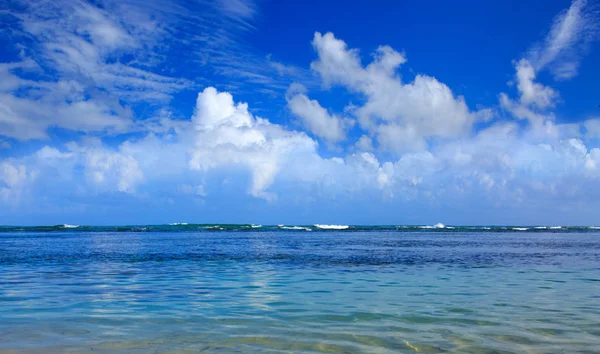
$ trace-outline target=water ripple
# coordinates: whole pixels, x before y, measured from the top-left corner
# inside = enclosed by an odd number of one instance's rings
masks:
[[[0,352],[203,352],[246,353],[250,352],[403,353],[531,353],[593,352],[600,338],[600,276],[600,233],[509,232],[505,233],[431,232],[406,233],[377,231],[301,232],[257,232],[245,231],[213,232],[77,232],[71,229],[65,232],[1,234],[0,245]]]

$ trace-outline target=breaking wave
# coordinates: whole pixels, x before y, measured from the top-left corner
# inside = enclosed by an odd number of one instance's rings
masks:
[[[307,231],[311,231],[313,230],[309,227],[303,226],[292,226],[278,225],[278,228],[284,230],[300,230]]]
[[[442,223],[438,223],[434,225],[425,225],[417,226],[417,228],[426,229],[454,229],[454,227],[447,226]]]
[[[63,224],[62,227],[66,229],[80,228],[79,227],[79,225],[73,225],[67,224]]]
[[[344,230],[349,228],[349,225],[335,225],[319,224],[315,224],[314,226],[319,229],[332,230]]]

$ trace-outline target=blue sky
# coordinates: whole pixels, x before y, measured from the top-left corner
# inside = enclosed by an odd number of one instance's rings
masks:
[[[525,224],[596,225],[600,203],[600,94],[599,5],[597,1],[412,2],[382,1],[357,2],[212,0],[208,1],[58,1],[7,1],[0,9],[0,224],[146,224],[176,222],[396,224]]]

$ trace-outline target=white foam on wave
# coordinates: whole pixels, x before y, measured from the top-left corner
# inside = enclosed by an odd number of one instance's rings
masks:
[[[347,225],[335,225],[319,224],[315,224],[314,226],[320,229],[333,229],[338,230],[347,229],[350,227]]]
[[[78,225],[73,225],[67,224],[63,224],[62,227],[65,228],[77,228],[80,226]]]
[[[529,228],[519,227],[513,227],[512,230],[519,231],[524,231],[529,230]]]
[[[250,227],[253,228],[259,228],[263,226],[261,225],[251,224]]]
[[[307,227],[299,226],[292,226],[278,225],[279,228],[286,230],[297,230],[312,231],[311,228]]]
[[[550,227],[548,228],[550,229],[562,229],[562,226],[552,226]]]
[[[203,226],[200,228],[209,229],[223,229],[218,225],[213,225],[209,226]]]
[[[589,226],[588,229],[600,230],[600,226]]]
[[[454,229],[454,227],[447,226],[441,223],[438,223],[432,226],[430,225],[425,225],[417,226],[417,228],[426,229],[443,229],[445,228],[450,229]]]
[[[171,223],[168,225],[175,226],[184,225],[188,225],[188,223],[184,222],[173,222],[175,223]]]

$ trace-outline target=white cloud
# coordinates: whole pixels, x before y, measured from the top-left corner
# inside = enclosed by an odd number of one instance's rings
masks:
[[[518,102],[509,98],[504,92],[499,95],[500,106],[517,118],[529,120],[533,133],[539,137],[540,135],[557,134],[555,127],[551,122],[554,118],[553,113],[548,113],[548,109],[553,108],[559,98],[559,93],[552,88],[534,81],[539,71],[549,69],[556,79],[568,79],[576,75],[581,55],[588,43],[597,37],[596,13],[588,5],[586,0],[574,0],[569,9],[557,16],[548,35],[543,43],[537,45],[530,51],[528,59],[522,59],[515,63],[516,79],[516,84],[520,97]]]
[[[509,98],[507,94],[501,93],[499,97],[500,106],[504,109],[508,111],[513,116],[519,119],[527,119],[536,131],[541,128],[546,120],[554,118],[549,114],[541,113],[533,110],[529,107],[513,100]]]
[[[0,199],[11,204],[17,204],[20,200],[22,191],[26,184],[31,182],[35,179],[37,175],[35,171],[31,171],[28,167],[15,161],[6,160],[4,161],[0,161]]]
[[[51,96],[46,96],[40,99],[24,98],[18,97],[11,94],[0,94],[0,127],[3,135],[23,140],[36,139],[43,139],[47,137],[46,132],[49,127],[59,127],[83,132],[106,131],[112,131],[122,132],[131,125],[130,115],[127,110],[116,103],[93,100],[84,100],[72,102],[59,101],[53,100]],[[121,115],[116,113],[120,111]]]
[[[474,118],[462,97],[456,97],[448,87],[434,78],[426,75],[417,75],[412,83],[403,83],[400,76],[396,73],[398,67],[406,61],[404,55],[387,46],[378,47],[372,62],[364,68],[361,64],[358,49],[348,49],[346,43],[338,39],[331,33],[321,34],[317,32],[312,43],[319,58],[311,64],[311,68],[320,74],[326,85],[339,84],[365,96],[366,102],[363,106],[355,108],[354,113],[358,116],[361,127],[375,135],[380,147],[399,154],[405,151],[419,151],[427,148],[426,138],[435,137],[449,138],[461,136],[469,132]],[[392,130],[399,138],[390,137]]]
[[[119,154],[112,154],[99,150],[93,150],[86,154],[87,162],[88,176],[95,183],[101,185],[105,183],[115,183],[109,181],[112,179],[116,180],[117,190],[123,192],[133,192],[136,186],[143,178],[143,174],[139,168],[136,160],[132,157]]]
[[[46,146],[31,154],[18,158],[0,160],[0,200],[16,209],[21,205],[39,207],[40,203],[55,202],[60,204],[69,199],[83,197],[86,201],[96,195],[111,192],[120,192],[132,195],[136,194],[138,186],[145,182],[144,174],[135,158],[119,150],[109,148],[96,139],[85,139],[77,143],[73,142],[67,144],[66,149],[60,150],[54,147]]]
[[[522,59],[514,65],[516,69],[517,87],[521,95],[520,100],[523,105],[534,105],[540,108],[545,108],[554,106],[554,101],[557,97],[558,93],[550,87],[534,82],[536,74],[532,65],[526,59]]]
[[[240,165],[250,169],[252,176],[252,182],[250,190],[252,195],[269,199],[274,196],[265,190],[272,184],[281,167],[281,163],[288,162],[304,154],[315,155],[316,143],[303,133],[287,130],[264,119],[256,118],[249,113],[247,103],[234,104],[231,94],[224,92],[220,93],[210,86],[198,95],[195,112],[192,118],[196,131],[196,141],[191,153],[190,167],[199,170],[206,170],[233,165]]]
[[[203,197],[207,196],[204,185],[201,184],[197,185],[182,184],[178,186],[178,190],[182,193],[184,194],[198,196]]]
[[[114,48],[126,46],[133,46],[138,45],[135,40],[120,24],[116,23],[106,11],[87,3],[74,1],[71,9],[71,17],[70,22],[75,24],[74,32],[80,35],[89,36],[92,43],[98,46],[108,48]]]
[[[112,12],[82,1],[61,1],[51,2],[43,0],[38,2],[26,4],[27,12],[17,14],[27,35],[32,36],[41,44],[41,52],[32,54],[39,54],[39,59],[45,64],[57,69],[63,77],[75,78],[89,89],[95,90],[104,89],[121,97],[125,96],[132,100],[141,100],[148,101],[152,99],[162,102],[168,101],[171,94],[190,85],[186,80],[167,77],[143,70],[134,66],[124,64],[114,60],[124,54],[144,57],[143,53],[153,48],[161,31],[148,32],[147,24],[129,22],[127,17],[117,12]]]
[[[288,98],[288,106],[295,116],[300,118],[305,127],[317,136],[330,143],[338,143],[346,138],[346,126],[348,122],[344,120],[336,115],[331,115],[315,100],[311,100],[306,95],[299,93]]]
[[[534,131],[538,132],[543,129],[544,123],[554,118],[552,114],[547,113],[548,109],[555,106],[555,102],[559,96],[557,92],[550,87],[535,82],[536,74],[532,66],[527,59],[522,59],[515,63],[515,72],[516,84],[520,97],[518,102],[509,98],[507,94],[503,93],[499,95],[500,106],[509,112],[515,117],[519,119],[527,119],[530,123]]]
[[[396,190],[408,194],[407,188],[414,188],[423,182],[423,180],[440,169],[437,158],[428,152],[421,152],[417,153],[409,153],[405,154],[396,162],[385,162],[379,172],[377,182],[380,187],[395,187],[391,189]]]
[[[600,176],[600,148],[594,148],[590,150],[589,154],[586,155],[585,161],[585,165],[586,169],[592,173],[594,173],[598,176]]]
[[[584,121],[583,125],[586,131],[585,135],[587,139],[595,139],[600,138],[600,118],[593,118],[595,119],[591,119]]]
[[[1,172],[2,180],[8,188],[14,188],[18,186],[23,183],[26,177],[26,170],[25,166],[21,165],[13,165],[7,162],[3,162],[1,168]]]
[[[229,16],[239,21],[244,20],[250,19],[254,17],[257,11],[256,6],[253,1],[237,0],[218,0],[217,3],[218,8]]]
[[[244,87],[273,96],[283,97],[282,93],[295,80],[310,84],[313,80],[309,70],[277,62],[245,44],[239,34],[252,29],[259,6],[252,0],[213,0],[191,4],[177,1],[171,2],[153,1],[148,2],[104,0],[94,3],[81,0],[34,1],[18,0],[5,15],[11,18],[9,39],[20,52],[21,62],[0,64],[0,88],[1,96],[0,134],[22,140],[47,138],[47,130],[52,127],[86,132],[117,133],[139,126],[132,121],[154,115],[153,111],[163,109],[177,92],[192,88],[196,83],[178,76],[191,77],[202,83],[207,75],[227,77],[229,90],[238,91]],[[29,80],[30,73],[35,70],[36,81]],[[21,46],[20,41],[26,41],[31,45]],[[59,112],[50,118],[48,112]]]
[[[90,140],[86,145],[72,144],[69,145],[70,150],[75,153],[81,159],[80,163],[84,168],[86,178],[94,185],[103,190],[131,193],[135,192],[136,186],[144,181],[144,175],[137,160],[133,156],[117,151],[113,151],[104,147],[99,141]]]
[[[360,150],[369,152],[374,150],[372,140],[369,136],[365,135],[362,135],[356,143],[356,147]]]
[[[598,35],[597,11],[585,0],[574,0],[569,8],[560,14],[555,18],[550,31],[544,41],[533,48],[530,54],[531,60],[537,72],[545,68],[549,68],[556,79],[568,79],[574,77],[578,72],[579,63],[582,54],[585,50],[590,41],[597,39]]]
[[[47,129],[55,127],[84,132],[120,133],[131,127],[134,115],[128,104],[139,102],[149,105],[168,102],[172,94],[189,86],[188,80],[168,77],[144,70],[130,63],[131,59],[122,59],[125,54],[129,58],[147,58],[158,41],[157,37],[163,34],[152,21],[140,18],[139,11],[130,10],[127,14],[114,11],[113,5],[98,6],[82,1],[42,1],[20,3],[11,14],[17,21],[12,22],[13,39],[26,39],[34,44],[21,48],[21,62],[0,64],[0,134],[22,140],[47,138]],[[35,73],[37,81],[25,79]]]
[[[419,132],[417,128],[411,125],[406,126],[392,123],[393,124],[381,124],[369,129],[376,136],[379,146],[387,150],[395,152],[396,154],[419,151],[424,151],[428,149],[428,146],[424,136]]]
[[[260,92],[273,98],[282,98],[287,87],[294,82],[302,82],[307,85],[314,83],[310,70],[300,67],[276,61],[271,54],[258,53],[254,47],[246,42],[241,34],[254,28],[254,24],[259,7],[257,1],[245,0],[217,0],[202,3],[201,7],[207,7],[197,11],[203,14],[204,19],[198,22],[196,16],[185,14],[178,15],[194,25],[190,31],[194,31],[195,35],[190,37],[186,31],[182,37],[194,48],[191,52],[193,56],[194,65],[208,70],[212,76],[216,76],[225,82],[219,87],[233,93],[244,91]],[[207,85],[215,82],[206,82]]]
[[[359,51],[356,49],[348,49],[345,42],[338,39],[330,32],[323,35],[316,31],[312,44],[317,53],[320,60],[311,63],[311,69],[320,74],[326,86],[337,84],[342,84],[348,86],[354,90],[362,90],[363,86],[369,83],[369,79],[368,74],[362,66],[360,62]]]
[[[193,169],[207,172],[218,168],[225,169],[239,166],[249,170],[252,178],[249,193],[254,196],[271,200],[275,197],[274,193],[269,191],[277,178],[280,183],[291,183],[296,186],[328,184],[326,195],[332,195],[358,192],[386,188],[390,182],[386,172],[387,166],[382,166],[374,154],[367,152],[359,152],[343,158],[336,157],[329,159],[322,158],[317,152],[317,143],[304,133],[288,130],[281,126],[250,114],[246,103],[234,103],[232,96],[226,92],[219,92],[210,86],[199,94],[193,119],[196,131],[195,143],[190,150],[190,160],[189,165]]]

